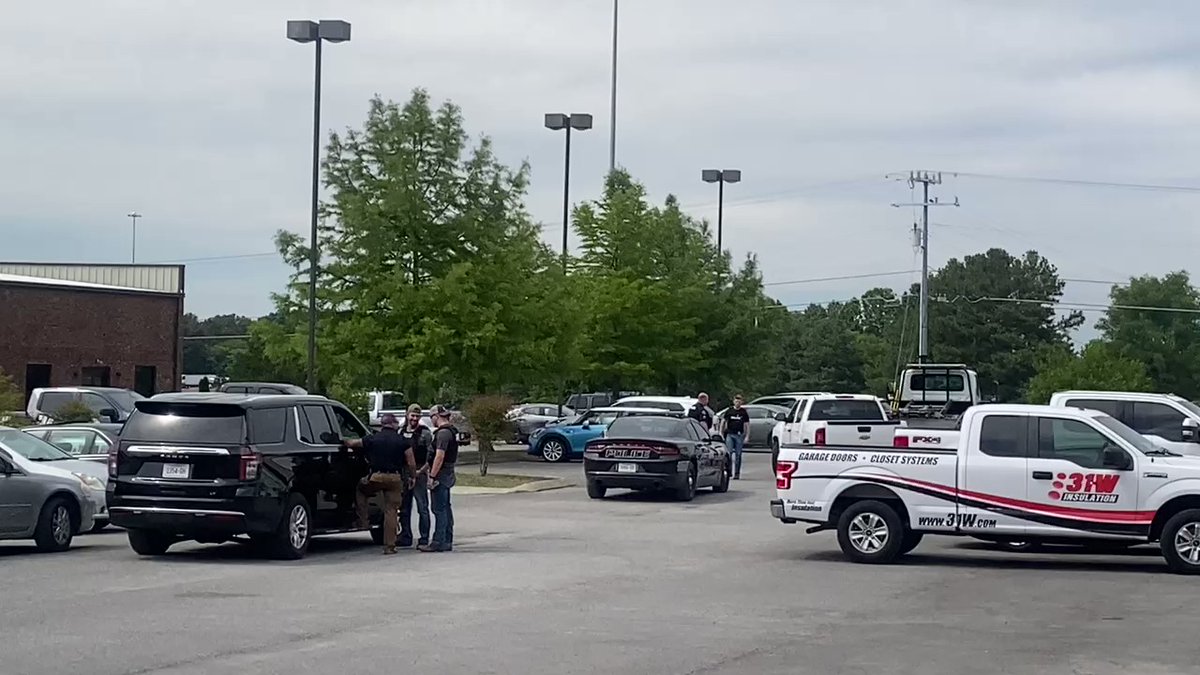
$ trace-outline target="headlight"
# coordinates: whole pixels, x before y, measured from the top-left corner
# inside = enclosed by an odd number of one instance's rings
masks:
[[[80,480],[84,487],[93,490],[104,491],[105,487],[102,481],[94,477],[79,473],[73,473]]]

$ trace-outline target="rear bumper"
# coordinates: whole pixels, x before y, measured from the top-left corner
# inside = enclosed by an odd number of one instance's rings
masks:
[[[793,518],[784,517],[784,505],[782,499],[774,499],[770,501],[770,509],[772,517],[777,519],[786,524],[793,524],[799,522],[799,521]]]
[[[623,462],[605,459],[597,460],[585,458],[585,476],[587,480],[608,488],[647,489],[659,489],[683,487],[687,485],[689,462],[684,460]],[[617,466],[623,463],[635,464],[638,470],[634,472],[622,472],[617,470]]]
[[[144,499],[124,499],[110,495],[108,511],[111,524],[128,529],[145,529],[182,535],[219,533],[228,535],[272,532],[277,527],[283,506],[275,500],[259,498],[238,498],[230,500],[215,500],[200,504],[186,500]]]

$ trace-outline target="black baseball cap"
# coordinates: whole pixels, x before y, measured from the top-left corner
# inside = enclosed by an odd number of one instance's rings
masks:
[[[431,417],[440,417],[448,419],[451,418],[452,414],[450,410],[444,405],[438,404],[432,407],[430,413]]]

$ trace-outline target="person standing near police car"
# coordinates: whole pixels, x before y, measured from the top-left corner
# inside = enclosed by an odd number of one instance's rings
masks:
[[[456,482],[455,467],[458,456],[458,432],[451,422],[451,412],[443,405],[436,405],[430,413],[436,430],[433,435],[433,451],[428,467],[428,479],[434,523],[432,541],[427,545],[418,548],[423,552],[447,552],[453,549],[454,518],[451,503],[451,489]]]
[[[706,431],[711,431],[714,419],[714,413],[708,406],[709,398],[705,392],[700,392],[697,397],[697,403],[692,406],[688,411],[687,416],[698,421],[704,427]]]
[[[410,452],[414,455],[416,466],[421,468],[417,470],[414,481],[407,486],[402,497],[399,515],[400,521],[399,547],[406,548],[413,545],[412,520],[412,510],[415,501],[418,517],[418,534],[417,545],[422,546],[429,544],[431,524],[429,504],[429,491],[426,468],[430,458],[433,436],[431,430],[421,423],[422,407],[415,403],[408,407],[405,422],[399,433],[408,443]]]
[[[750,417],[743,405],[744,400],[741,394],[736,394],[733,400],[733,405],[724,411],[720,421],[720,426],[724,434],[726,446],[730,453],[733,464],[733,479],[739,479],[745,440],[749,435]]]
[[[355,504],[358,527],[369,530],[368,497],[382,493],[384,555],[397,553],[396,545],[398,524],[398,510],[408,479],[404,472],[407,466],[411,476],[416,471],[415,458],[407,440],[398,433],[399,423],[395,416],[389,413],[381,416],[381,430],[362,439],[353,439],[343,442],[347,448],[362,448],[369,466],[369,474],[360,481],[357,489]]]

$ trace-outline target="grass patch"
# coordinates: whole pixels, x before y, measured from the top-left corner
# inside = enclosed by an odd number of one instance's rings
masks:
[[[461,472],[456,477],[456,485],[468,487],[501,488],[512,488],[527,483],[546,479],[541,477],[490,473],[486,476],[481,476],[476,472]]]

